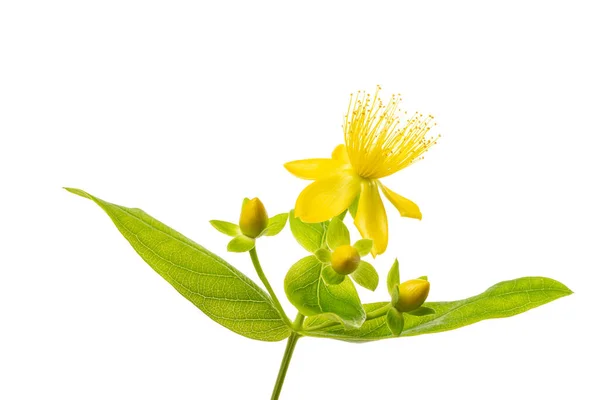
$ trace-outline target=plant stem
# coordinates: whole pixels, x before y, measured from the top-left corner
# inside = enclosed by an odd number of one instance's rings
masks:
[[[259,277],[261,281],[267,290],[273,302],[275,307],[279,313],[285,324],[293,330],[291,322],[287,316],[280,303],[270,284],[263,271],[256,251],[256,246],[249,251],[252,262]]]
[[[272,395],[271,400],[278,400],[281,392],[288,368],[297,342],[301,335],[295,331],[300,328],[304,319],[303,315],[299,313],[296,319],[293,324],[293,331],[288,339],[286,347],[277,378],[273,391]]]

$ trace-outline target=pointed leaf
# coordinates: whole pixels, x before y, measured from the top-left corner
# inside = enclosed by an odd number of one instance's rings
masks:
[[[302,313],[307,316],[321,314],[327,314],[324,318],[334,318],[348,328],[357,328],[364,322],[366,316],[355,288],[351,281],[347,279],[337,285],[326,285],[322,277],[323,264],[315,256],[311,255],[300,260],[290,268],[284,280],[284,287],[289,301]]]
[[[340,246],[350,244],[350,235],[348,230],[344,223],[338,218],[333,218],[330,223],[327,230],[326,237],[327,244],[330,249],[334,250]]]
[[[246,276],[222,259],[139,209],[128,208],[106,202],[78,189],[66,188],[70,192],[92,200],[106,212],[119,230],[145,262],[149,265],[187,299],[212,319],[234,332],[253,339],[268,341],[278,341],[287,338],[291,333],[266,293]]]
[[[293,209],[290,213],[289,225],[293,235],[299,244],[311,253],[313,253],[324,245],[327,227],[327,223],[317,223],[311,224],[302,222],[300,219],[294,216],[294,212]]]
[[[363,261],[361,261],[356,271],[352,273],[352,277],[356,283],[365,288],[373,291],[377,288],[379,280],[378,274],[374,267],[370,263]]]
[[[369,254],[371,250],[373,245],[373,241],[370,239],[361,239],[357,241],[356,241],[353,246],[357,251],[361,257],[365,257]]]
[[[239,226],[230,222],[217,220],[211,220],[210,223],[215,229],[224,234],[233,237],[238,236],[241,232]]]
[[[326,265],[325,267],[324,265],[322,272],[322,276],[324,280],[327,284],[333,285],[337,285],[341,283],[345,280],[345,276],[337,273],[330,265]]]
[[[227,250],[231,252],[246,252],[254,248],[255,244],[255,239],[248,237],[244,235],[239,235],[231,240],[228,244]]]
[[[392,307],[388,311],[386,315],[386,323],[393,336],[400,336],[403,330],[405,321],[402,313]]]
[[[501,282],[493,286],[481,294],[462,300],[447,302],[426,302],[424,306],[434,310],[434,314],[423,316],[412,316],[404,313],[405,323],[402,336],[410,336],[448,331],[469,325],[487,319],[511,317],[573,293],[562,283],[549,278],[539,277],[526,277],[513,280]],[[394,337],[389,329],[385,316],[366,321],[358,330],[347,331],[340,327],[334,327],[321,331],[314,331],[307,334],[311,336],[332,338],[354,342],[360,342],[377,340]],[[364,304],[365,311],[369,313],[388,306],[387,302]],[[325,320],[318,317],[311,317],[305,321],[305,328],[320,326]]]
[[[399,265],[398,260],[396,259],[393,264],[388,274],[387,279],[387,284],[388,292],[391,296],[392,295],[396,292],[395,287],[400,284]]]
[[[285,226],[287,222],[288,217],[288,213],[283,213],[274,216],[269,219],[268,225],[261,235],[272,236],[276,235],[282,231]]]

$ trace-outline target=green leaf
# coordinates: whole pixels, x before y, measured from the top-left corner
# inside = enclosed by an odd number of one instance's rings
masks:
[[[341,283],[347,278],[343,275],[339,274],[333,269],[331,265],[327,265],[323,267],[322,274],[323,280],[328,284],[333,285],[337,285]]]
[[[240,252],[238,253],[246,252],[254,248],[255,244],[255,239],[248,237],[244,235],[239,235],[231,240],[228,244],[227,250],[231,252]]]
[[[284,281],[284,287],[289,301],[302,313],[307,316],[322,314],[324,318],[336,320],[348,328],[357,328],[364,322],[366,315],[354,286],[350,279],[344,279],[339,285],[326,285],[322,276],[323,265],[315,256],[311,255],[300,260],[289,269]]]
[[[399,300],[399,285],[394,285],[394,286],[391,290],[391,305],[395,307],[397,304]]]
[[[210,223],[215,229],[224,234],[233,237],[238,236],[241,232],[239,226],[230,222],[217,220],[211,220]]]
[[[377,288],[379,280],[378,274],[374,267],[369,263],[361,260],[357,269],[352,273],[352,277],[356,283],[365,288],[373,291]]]
[[[350,244],[350,235],[348,230],[344,223],[338,218],[333,218],[330,223],[327,230],[326,237],[326,241],[329,248],[333,250],[341,246]]]
[[[396,259],[393,264],[388,274],[387,279],[387,286],[388,292],[391,296],[392,295],[397,291],[395,287],[399,284],[400,280],[399,269],[399,264],[397,259]]]
[[[325,248],[320,248],[322,249],[319,249],[314,253],[318,260],[325,264],[330,263],[331,261],[331,255],[332,257],[331,251]]]
[[[394,308],[393,307],[388,310],[386,317],[386,323],[388,328],[391,332],[393,336],[400,336],[403,330],[405,322],[403,314]]]
[[[92,200],[106,212],[119,230],[145,262],[167,281],[181,294],[216,322],[237,333],[250,338],[265,341],[278,341],[287,338],[291,333],[266,293],[246,276],[222,259],[139,209],[120,206],[106,202],[79,189],[65,188],[70,192]]]
[[[481,294],[462,300],[447,302],[427,302],[423,305],[433,310],[434,314],[423,316],[412,316],[404,313],[405,323],[402,336],[410,336],[448,331],[469,325],[487,319],[510,317],[550,302],[573,293],[562,283],[549,278],[539,277],[526,277],[513,280],[501,282],[493,286]],[[389,329],[385,317],[380,317],[366,321],[358,330],[347,331],[338,325],[324,330],[305,333],[310,336],[332,338],[346,341],[361,342],[377,340],[394,337]],[[363,305],[367,313],[389,306],[388,301]],[[325,320],[321,318],[311,317],[305,321],[305,327],[316,327],[322,324]]]
[[[407,313],[416,316],[424,316],[428,315],[435,314],[435,310],[432,309],[428,307],[424,307],[422,306],[415,310],[409,312]]]
[[[357,241],[356,241],[353,246],[357,251],[361,257],[365,257],[369,254],[371,250],[373,245],[373,241],[370,239],[361,239]]]
[[[418,278],[417,279],[428,281],[428,276],[422,276]]]
[[[261,235],[272,236],[276,235],[282,231],[285,226],[287,222],[288,217],[288,213],[283,213],[274,216],[269,219],[268,225]]]
[[[293,209],[290,213],[290,228],[294,237],[301,246],[311,253],[313,253],[325,244],[325,240],[327,224],[325,223],[319,223],[311,224],[302,222],[300,219],[294,216],[294,212]]]
[[[358,209],[358,205],[360,197],[360,193],[353,201],[349,207],[348,210],[354,220],[355,216],[356,218],[356,214]]]

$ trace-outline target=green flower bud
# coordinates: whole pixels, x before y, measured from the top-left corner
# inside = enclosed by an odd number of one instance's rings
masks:
[[[358,268],[360,261],[360,256],[358,252],[353,246],[349,245],[342,245],[335,249],[331,256],[331,265],[334,270],[339,274],[343,275],[347,275],[352,273]]]
[[[398,302],[394,305],[397,310],[401,312],[409,312],[418,309],[424,303],[428,296],[430,288],[430,284],[427,280],[419,279],[413,279],[402,283],[398,287]]]
[[[257,198],[248,200],[243,203],[239,222],[240,229],[243,234],[251,238],[257,238],[264,230],[267,227],[269,220],[266,210],[262,202]]]

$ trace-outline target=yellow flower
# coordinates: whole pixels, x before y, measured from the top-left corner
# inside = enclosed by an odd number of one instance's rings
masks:
[[[380,86],[374,96],[360,91],[355,95],[351,95],[348,111],[343,125],[345,144],[336,147],[330,159],[319,158],[293,161],[285,164],[286,169],[297,177],[315,181],[304,189],[298,197],[295,208],[295,215],[304,222],[313,223],[327,221],[347,209],[360,194],[354,222],[362,236],[373,240],[372,256],[381,254],[386,250],[388,242],[387,215],[379,191],[392,203],[403,217],[421,219],[421,212],[416,204],[394,192],[382,184],[379,180],[395,173],[417,161],[437,141],[426,137],[432,125],[433,117],[416,114],[405,120],[401,119],[401,114],[398,107],[400,98],[394,94],[385,106],[379,96]]]

